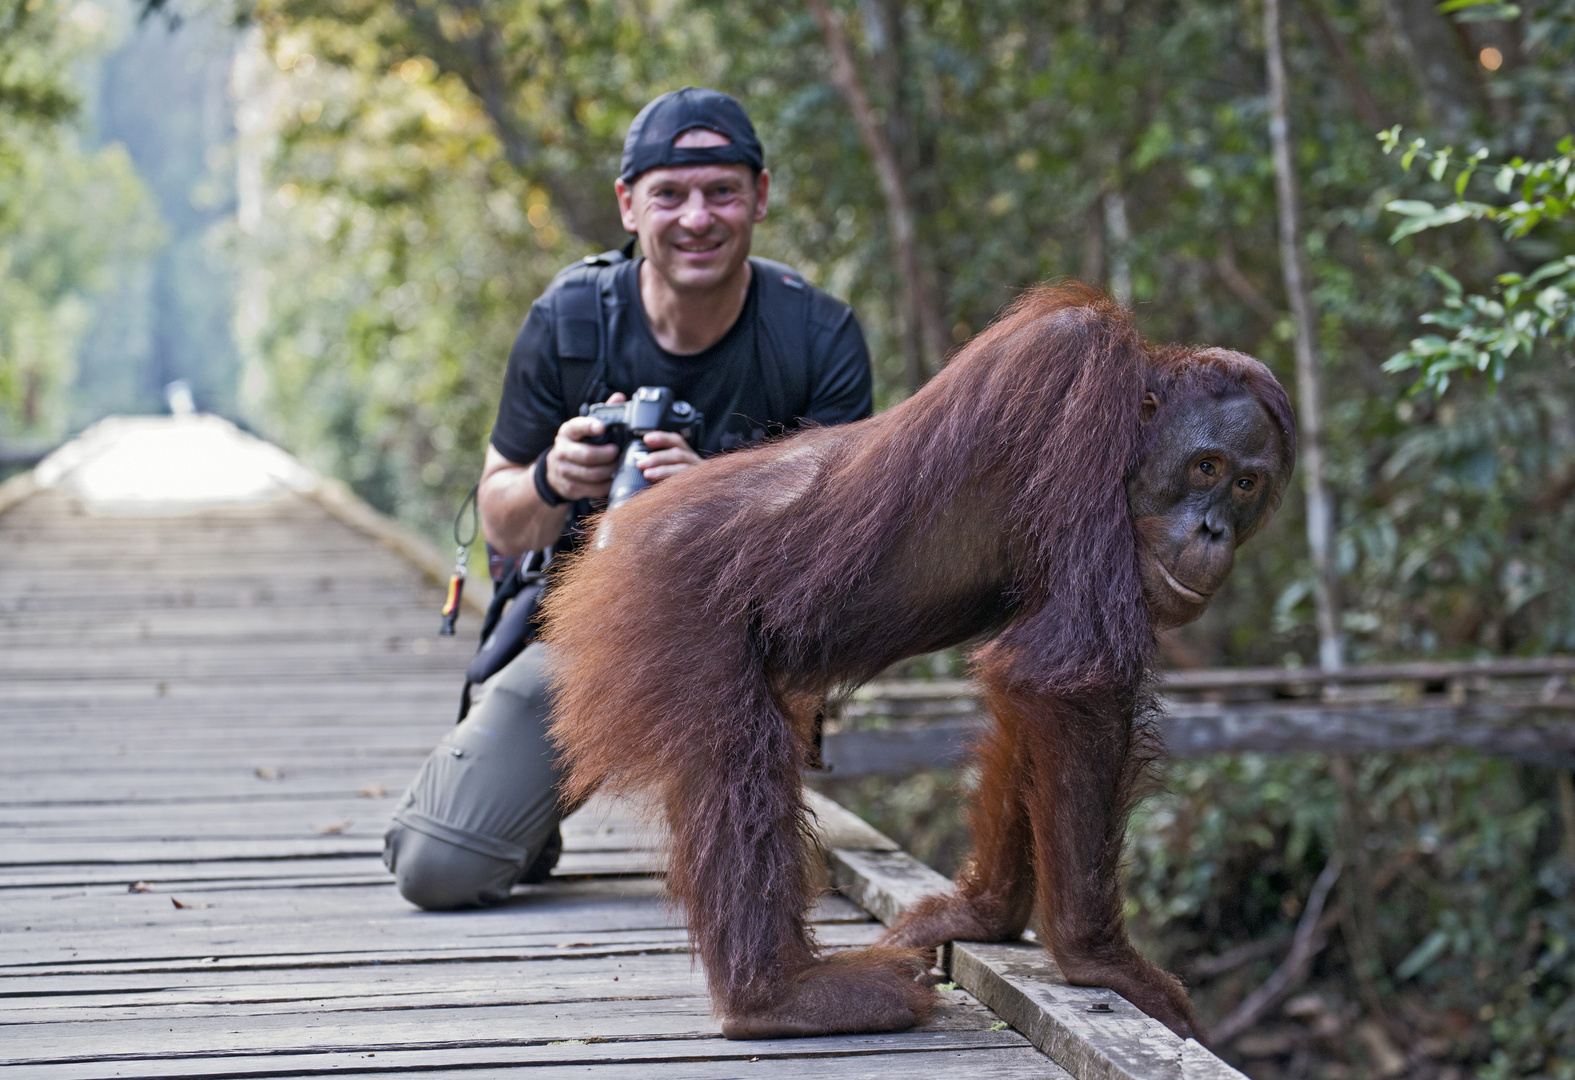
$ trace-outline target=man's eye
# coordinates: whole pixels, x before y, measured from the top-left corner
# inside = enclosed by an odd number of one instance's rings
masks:
[[[1213,477],[1217,474],[1217,470],[1213,462],[1205,460],[1199,463],[1198,469],[1206,476]]]
[[[1249,478],[1243,478],[1236,483],[1238,488],[1243,491],[1251,491],[1255,486],[1254,481]]]

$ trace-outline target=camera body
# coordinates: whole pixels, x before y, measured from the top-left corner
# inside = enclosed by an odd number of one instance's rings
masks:
[[[602,435],[586,440],[593,444],[621,446],[622,452],[609,495],[608,508],[615,507],[648,485],[639,466],[650,451],[642,437],[650,431],[666,431],[680,434],[692,447],[697,443],[703,428],[704,417],[687,402],[677,399],[673,391],[666,387],[641,386],[627,402],[613,404],[601,403],[582,407],[581,413],[601,421],[605,427]]]

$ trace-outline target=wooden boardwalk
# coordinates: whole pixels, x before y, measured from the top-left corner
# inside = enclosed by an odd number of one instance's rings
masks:
[[[27,495],[0,515],[0,919],[0,1071],[39,1078],[308,1076],[329,1073],[557,1077],[1067,1077],[1067,1073],[963,990],[947,990],[935,1022],[898,1035],[740,1043],[721,1040],[675,913],[663,902],[655,841],[626,806],[594,804],[567,822],[565,855],[552,883],[518,889],[509,905],[460,914],[422,914],[399,898],[377,856],[394,801],[453,717],[460,676],[479,621],[469,612],[455,640],[435,636],[439,589],[410,562],[328,512],[321,499],[281,489],[251,504],[160,514],[91,513],[66,484]],[[888,908],[900,876],[932,886],[873,832],[826,812],[841,879],[873,909]],[[816,932],[827,947],[869,943],[882,928],[862,907],[831,893],[815,909]],[[859,875],[882,860],[896,878]]]

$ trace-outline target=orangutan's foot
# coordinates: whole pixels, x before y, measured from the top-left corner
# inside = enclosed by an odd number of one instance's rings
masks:
[[[927,960],[919,950],[878,947],[832,954],[793,976],[780,1000],[765,1010],[729,1015],[723,1020],[722,1033],[728,1039],[761,1039],[901,1031],[924,1022],[933,1008],[934,996]]]

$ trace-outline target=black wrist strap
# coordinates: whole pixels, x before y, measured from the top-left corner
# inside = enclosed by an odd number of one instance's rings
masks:
[[[548,453],[544,452],[537,460],[533,473],[535,487],[542,500],[550,507],[557,507],[572,501],[559,495],[551,486],[547,478],[547,461]]]

